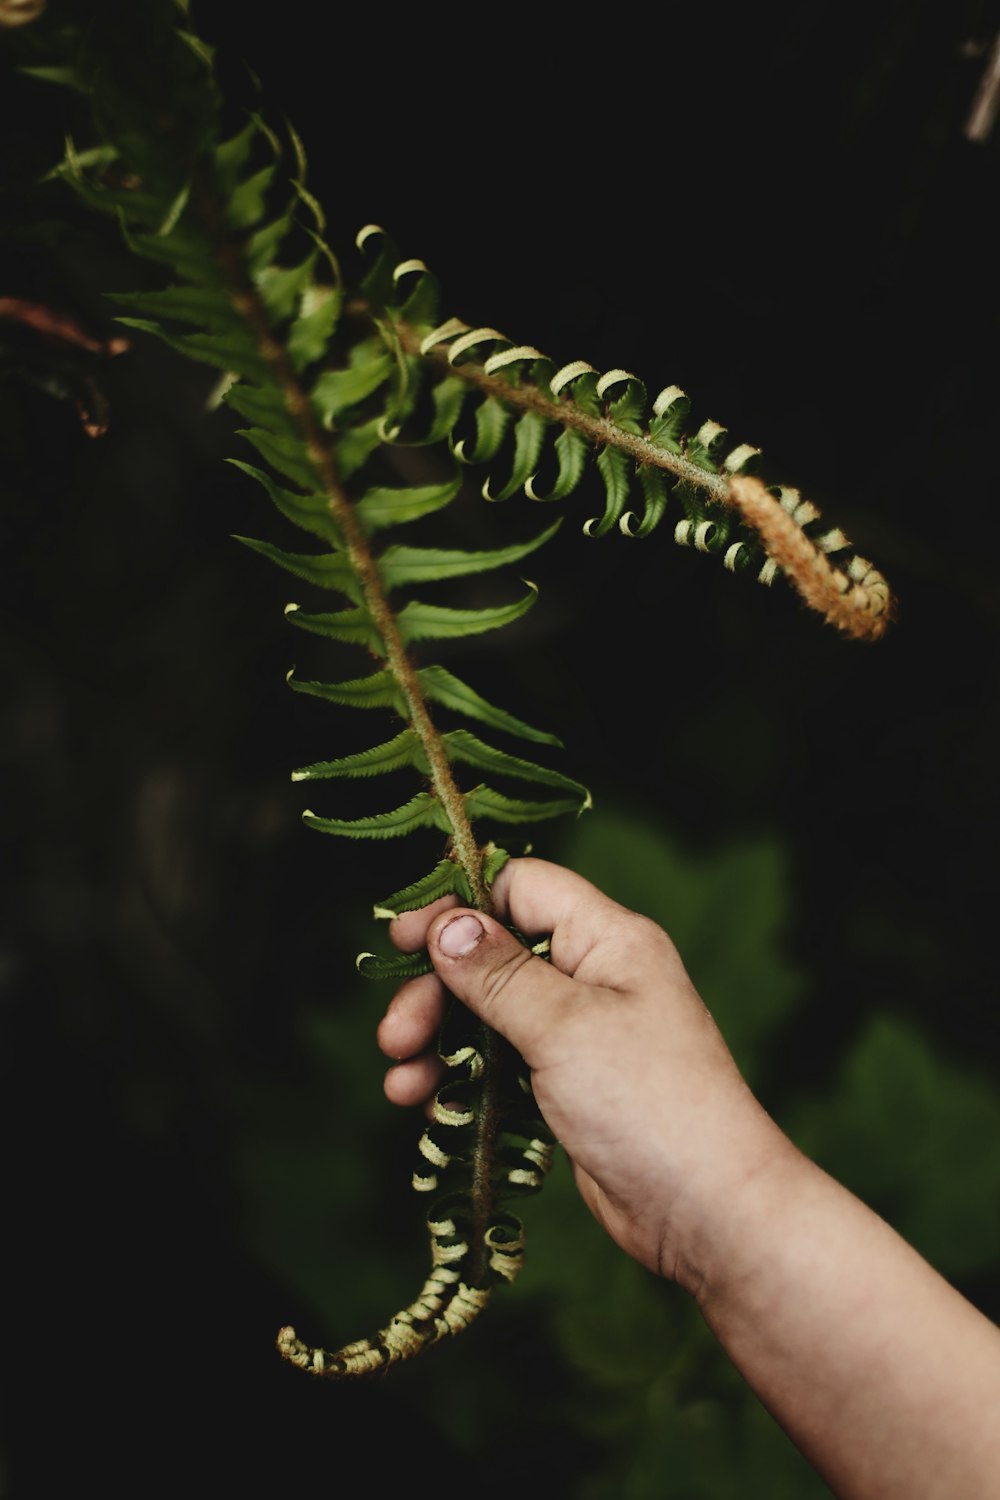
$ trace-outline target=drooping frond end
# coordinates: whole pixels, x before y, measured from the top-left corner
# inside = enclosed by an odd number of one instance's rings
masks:
[[[444,1337],[461,1332],[470,1325],[488,1303],[491,1290],[473,1288],[460,1281],[451,1284],[449,1266],[442,1265],[435,1268],[414,1303],[401,1311],[373,1337],[357,1340],[332,1353],[304,1343],[291,1326],[283,1327],[277,1335],[276,1345],[281,1355],[307,1373],[335,1380],[376,1373],[401,1360],[415,1356]]]
[[[831,564],[822,540],[808,536],[794,513],[789,511],[757,478],[736,474],[729,480],[729,496],[744,522],[757,532],[770,558],[780,567],[807,604],[845,634],[857,639],[877,639],[883,635],[893,615],[894,601],[885,578],[866,559],[853,555],[845,571]],[[811,506],[809,520],[819,514]]]

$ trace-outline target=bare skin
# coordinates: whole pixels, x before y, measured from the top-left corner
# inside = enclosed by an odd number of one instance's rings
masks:
[[[579,1191],[599,1222],[628,1255],[687,1289],[735,1366],[841,1500],[1000,1500],[1000,1333],[877,1215],[800,1153],[751,1094],[665,931],[618,904],[578,875],[542,860],[518,859],[503,868],[493,890],[498,913],[531,938],[551,933],[551,964],[533,956],[502,925],[447,898],[392,922],[391,939],[405,953],[427,946],[436,971],[401,986],[378,1028],[378,1045],[397,1064],[386,1073],[386,1095],[396,1105],[425,1105],[443,1075],[434,1048],[448,990],[512,1043],[527,1061],[538,1106],[571,1161]]]

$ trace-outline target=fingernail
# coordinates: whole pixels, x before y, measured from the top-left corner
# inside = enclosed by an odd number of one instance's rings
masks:
[[[443,928],[438,941],[442,952],[448,956],[459,958],[468,954],[483,936],[484,930],[478,919],[470,915],[463,915],[453,919]]]

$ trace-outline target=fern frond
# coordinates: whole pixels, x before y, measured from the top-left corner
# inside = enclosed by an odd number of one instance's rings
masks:
[[[604,512],[582,522],[585,535],[599,537],[616,530],[628,537],[648,537],[664,519],[672,496],[680,512],[672,529],[675,543],[720,556],[729,571],[751,571],[767,585],[780,570],[805,601],[837,628],[854,637],[878,638],[892,617],[892,599],[885,578],[865,559],[857,559],[840,529],[821,531],[818,507],[800,499],[788,512],[799,534],[793,539],[786,522],[778,532],[774,506],[748,498],[746,467],[759,457],[759,450],[747,443],[732,444],[724,426],[710,419],[686,433],[689,399],[677,385],[668,386],[649,404],[643,382],[623,368],[600,373],[582,359],[559,368],[532,346],[514,344],[492,327],[472,328],[454,317],[434,327],[411,319],[415,291],[406,300],[381,304],[378,314],[389,321],[406,364],[406,398],[400,402],[401,416],[414,413],[422,382],[434,395],[435,437],[448,436],[455,456],[464,462],[492,466],[481,490],[487,500],[504,501],[521,490],[533,501],[564,500],[582,483],[592,457],[604,490]],[[382,230],[368,225],[359,242],[382,241],[381,255],[390,259],[396,252]],[[834,549],[846,553],[840,569],[824,567],[825,555]],[[395,442],[414,441],[401,420],[392,433]],[[784,506],[784,488],[766,489],[758,479],[758,488]],[[642,513],[628,507],[637,490],[642,498]],[[851,579],[849,599],[838,579]],[[555,471],[547,486],[541,471]]]
[[[603,510],[582,522],[586,535],[646,537],[670,517],[674,539],[768,582],[780,569],[807,602],[853,636],[878,636],[892,613],[886,582],[836,528],[820,530],[818,509],[792,489],[768,488],[744,472],[758,452],[710,420],[688,428],[689,398],[669,385],[650,404],[644,383],[624,368],[601,373],[581,359],[559,367],[536,348],[440,314],[438,282],[421,260],[402,258],[381,228],[367,224],[355,239],[366,266],[350,290],[326,238],[324,212],[308,187],[305,150],[293,129],[280,136],[254,111],[226,134],[210,51],[191,31],[171,29],[164,39],[160,85],[171,99],[171,127],[163,130],[131,85],[101,66],[99,28],[65,78],[93,95],[101,138],[91,150],[69,145],[57,173],[89,205],[116,217],[130,250],[159,267],[169,285],[118,296],[124,324],[221,373],[212,399],[248,424],[236,431],[260,461],[230,460],[260,487],[282,519],[315,540],[307,553],[243,535],[235,539],[313,588],[341,594],[349,607],[325,611],[290,603],[285,616],[294,627],[374,659],[376,670],[329,682],[287,676],[291,690],[343,707],[384,710],[395,720],[389,736],[372,747],[312,763],[291,774],[298,782],[412,773],[420,785],[400,806],[363,817],[301,816],[316,831],[351,839],[391,840],[426,831],[439,842],[434,867],[375,906],[377,916],[393,916],[448,895],[490,912],[492,883],[508,854],[478,836],[478,823],[527,824],[588,809],[587,788],[562,773],[492,746],[465,728],[441,728],[439,711],[536,745],[561,746],[560,739],[488,701],[443,665],[417,658],[414,647],[484,634],[519,620],[535,601],[535,585],[511,603],[472,609],[395,595],[414,586],[439,585],[513,566],[555,537],[561,517],[527,539],[475,551],[386,539],[393,527],[437,517],[459,498],[469,469],[478,465],[481,494],[491,503],[564,501],[593,473],[603,488]],[[438,1049],[450,1072],[420,1143],[414,1189],[435,1195],[428,1218],[432,1268],[419,1295],[375,1335],[327,1353],[281,1330],[281,1353],[310,1372],[340,1378],[383,1368],[469,1326],[498,1284],[514,1278],[523,1258],[523,1227],[503,1206],[506,1196],[538,1190],[554,1145],[535,1109],[524,1065],[500,1038],[456,1005],[446,1023]],[[440,444],[442,464],[421,482],[401,486],[394,448]],[[368,977],[404,979],[428,971],[426,954],[386,959],[365,952],[357,966]],[[545,788],[560,795],[525,799],[458,777],[464,768]]]

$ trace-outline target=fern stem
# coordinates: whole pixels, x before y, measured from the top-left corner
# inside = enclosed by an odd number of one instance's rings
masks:
[[[638,464],[647,464],[670,471],[678,478],[704,491],[714,500],[731,506],[728,479],[705,469],[680,454],[675,454],[640,436],[628,433],[608,419],[591,415],[568,400],[552,401],[530,384],[514,385],[502,376],[487,374],[482,366],[471,360],[450,364],[447,346],[437,346],[426,352],[421,348],[423,336],[420,331],[404,323],[396,323],[395,328],[405,352],[437,362],[451,375],[464,380],[508,407],[537,413],[550,421],[579,432],[596,446],[609,445],[628,453]]]
[[[496,1163],[496,1140],[502,1114],[500,1096],[501,1053],[505,1045],[500,1037],[484,1023],[480,1023],[478,1034],[478,1049],[483,1059],[484,1069],[475,1122],[475,1141],[472,1160],[473,1170],[469,1199],[472,1212],[469,1278],[472,1285],[481,1286],[488,1261],[486,1234],[495,1204],[494,1175]]]
[[[265,308],[245,269],[239,248],[224,232],[222,221],[210,192],[201,193],[201,206],[216,243],[219,262],[228,283],[231,303],[250,328],[263,358],[283,395],[286,407],[302,433],[309,457],[332,515],[339,528],[367,608],[385,647],[386,663],[403,696],[411,723],[427,758],[432,786],[448,817],[452,832],[452,844],[478,909],[491,912],[491,898],[482,877],[482,855],[466,813],[463,797],[453,776],[441,734],[433,722],[414,665],[406,651],[374,557],[358,522],[354,507],[338,476],[331,446],[280,341],[275,336]]]

